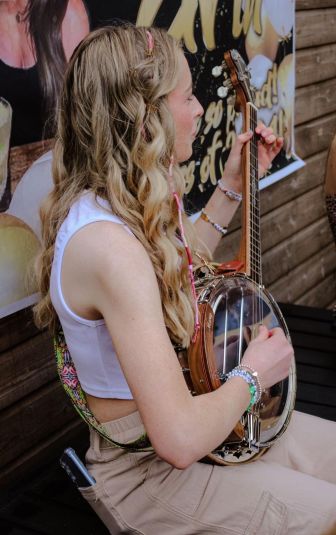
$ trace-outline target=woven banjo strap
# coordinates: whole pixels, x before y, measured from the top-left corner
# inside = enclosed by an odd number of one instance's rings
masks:
[[[54,347],[58,373],[62,384],[65,391],[70,398],[74,407],[89,427],[90,427],[104,439],[114,447],[118,448],[122,448],[129,451],[149,451],[153,450],[148,435],[145,433],[135,440],[125,444],[119,443],[112,438],[103,424],[99,423],[89,408],[85,395],[80,383],[74,363],[72,359],[66,343],[63,331],[60,329],[54,337]]]

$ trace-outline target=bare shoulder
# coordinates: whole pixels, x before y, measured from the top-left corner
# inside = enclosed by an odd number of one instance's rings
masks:
[[[62,269],[62,282],[63,292],[70,306],[79,314],[92,319],[96,316],[95,311],[104,316],[110,314],[112,303],[117,303],[120,307],[120,302],[129,299],[134,303],[137,299],[142,300],[154,299],[157,307],[160,301],[157,281],[151,261],[144,247],[136,237],[128,232],[123,225],[107,221],[90,223],[78,231],[70,240],[65,250]]]
[[[98,221],[89,224],[79,230],[70,240],[67,246],[66,251],[67,256],[71,258],[72,263],[82,270],[104,279],[108,269],[108,273],[116,275],[133,271],[138,271],[140,267],[151,271],[153,269],[148,255],[144,247],[138,239],[126,229],[124,225],[108,221]]]
[[[89,32],[89,18],[84,4],[82,0],[69,0],[66,12],[63,20],[62,27],[63,45],[67,61],[71,56],[72,52],[79,43]]]

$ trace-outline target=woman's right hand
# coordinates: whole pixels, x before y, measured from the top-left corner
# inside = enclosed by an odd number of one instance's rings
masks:
[[[280,381],[288,377],[292,361],[294,354],[292,345],[288,341],[282,329],[280,328],[275,328],[269,331],[265,326],[260,325],[258,336],[250,342],[244,354],[241,365],[247,365],[257,372],[261,383],[262,389],[268,388]]]

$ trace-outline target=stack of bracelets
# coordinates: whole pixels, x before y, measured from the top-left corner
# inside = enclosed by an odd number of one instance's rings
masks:
[[[247,408],[247,412],[251,411],[252,406],[259,402],[261,398],[262,393],[262,389],[260,381],[258,375],[258,373],[247,365],[239,365],[233,369],[224,376],[226,381],[234,377],[241,377],[248,385],[250,393],[250,402]]]
[[[222,181],[222,179],[220,179],[217,181],[217,185],[220,190],[231,200],[239,202],[243,201],[242,200],[242,195],[232,190],[227,189]]]
[[[232,201],[241,202],[242,198],[242,195],[232,190],[227,189],[220,178],[217,182],[218,188],[223,192],[226,197]],[[219,224],[213,221],[206,211],[202,208],[201,215],[201,219],[202,219],[212,225],[217,231],[223,235],[227,234],[228,230],[227,227],[219,225]]]

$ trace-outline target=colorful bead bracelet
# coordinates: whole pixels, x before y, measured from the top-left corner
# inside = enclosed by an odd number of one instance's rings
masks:
[[[219,232],[223,235],[226,235],[228,231],[227,227],[223,227],[217,223],[214,222],[208,215],[204,209],[202,209],[201,214],[201,219],[202,219],[210,224]]]

